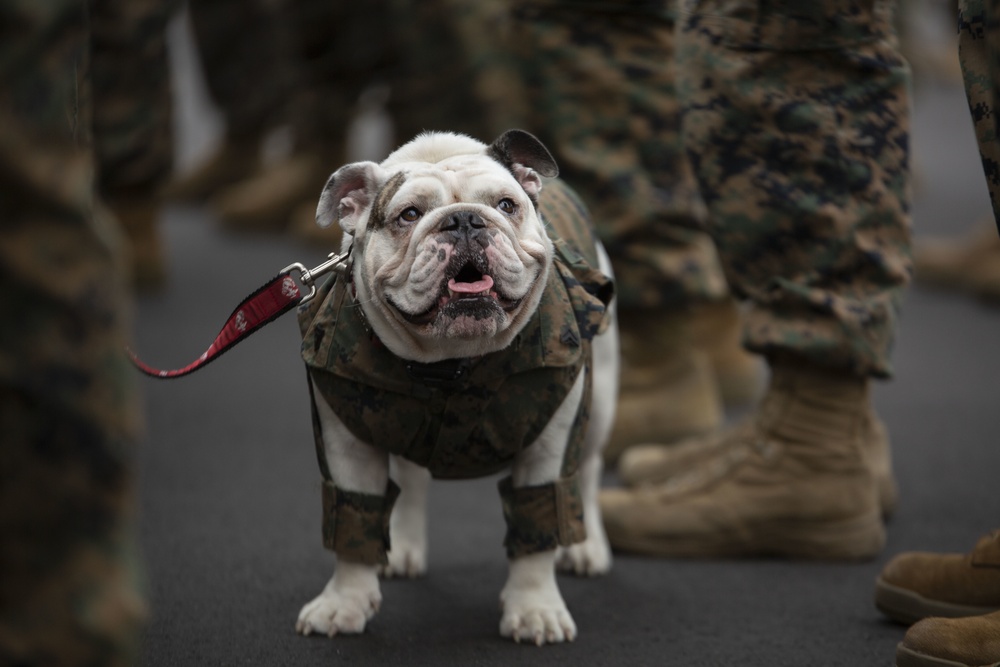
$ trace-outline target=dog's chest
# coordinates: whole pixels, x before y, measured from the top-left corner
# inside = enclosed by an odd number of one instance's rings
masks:
[[[476,359],[452,360],[435,364],[415,364],[392,355],[368,330],[350,298],[330,293],[324,312],[318,313],[305,333],[303,355],[316,388],[341,420],[357,438],[427,467],[436,478],[463,478],[485,476],[507,468],[518,453],[535,441],[564,399],[589,358],[589,342],[581,338],[569,297],[555,272],[549,279],[558,282],[547,289],[538,312],[508,349]]]

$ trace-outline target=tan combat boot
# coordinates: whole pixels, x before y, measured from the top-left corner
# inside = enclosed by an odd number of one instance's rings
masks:
[[[887,564],[876,581],[875,606],[886,615],[896,621],[909,624],[927,617],[960,617],[980,615],[1000,610],[1000,530],[979,539],[975,548],[968,554],[941,554],[921,552],[906,552],[898,555]]]
[[[914,248],[914,266],[915,278],[923,284],[968,292],[981,298],[993,301],[1000,300],[1000,238],[996,225],[989,221],[964,238],[953,240],[937,239],[933,240],[917,239]]]
[[[997,667],[1000,663],[1000,611],[984,615],[961,618],[928,618],[917,623],[910,628],[897,648],[895,667]]]
[[[608,489],[601,493],[601,506],[608,536],[613,548],[656,556],[705,557],[778,556],[795,558],[840,560],[868,559],[877,555],[884,545],[885,536],[874,477],[862,454],[864,426],[869,409],[869,384],[866,379],[787,361],[773,364],[771,384],[753,418],[723,436],[741,443],[727,446],[738,459],[732,466],[675,477],[665,484],[634,489]]]
[[[657,444],[643,444],[632,447],[620,458],[617,471],[619,480],[627,486],[659,485],[681,475],[720,475],[740,462],[745,453],[746,440],[719,433],[718,437],[689,439],[667,447]],[[891,517],[898,505],[898,487],[893,473],[890,441],[886,427],[873,411],[869,410],[862,427],[862,452],[878,486],[879,502],[883,517]],[[742,427],[749,428],[752,417]]]
[[[618,316],[620,330],[622,367],[616,421],[604,455],[605,461],[612,465],[624,451],[633,444],[654,441],[668,443],[693,435],[711,432],[722,424],[723,408],[707,355],[696,349],[691,340],[687,313],[628,310],[623,309]]]
[[[311,202],[314,208],[329,174],[341,164],[332,160],[324,160],[318,153],[300,152],[264,169],[251,178],[225,189],[211,200],[210,204],[223,226],[233,230],[257,232],[266,231],[272,232],[283,231],[289,226],[292,213],[301,204]]]
[[[251,177],[259,168],[260,148],[259,136],[252,138],[226,138],[217,150],[191,171],[178,177],[167,186],[164,192],[164,198],[185,201],[204,201],[224,188]]]
[[[129,257],[133,287],[139,292],[154,292],[163,288],[165,284],[167,271],[159,227],[159,217],[161,209],[159,198],[153,195],[145,196],[134,194],[127,195],[107,195],[107,206],[116,216],[129,244]]]
[[[742,321],[737,301],[730,299],[707,303],[693,307],[690,318],[691,339],[696,347],[706,353],[717,386],[724,404],[729,407],[750,405],[759,399],[765,384],[766,368],[762,358],[747,351],[742,345]]]

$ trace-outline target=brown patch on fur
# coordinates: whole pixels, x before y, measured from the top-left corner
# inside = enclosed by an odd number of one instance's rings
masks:
[[[375,195],[369,224],[374,227],[379,228],[385,227],[387,223],[386,217],[388,213],[387,207],[395,194],[406,180],[406,172],[399,172],[386,181]]]

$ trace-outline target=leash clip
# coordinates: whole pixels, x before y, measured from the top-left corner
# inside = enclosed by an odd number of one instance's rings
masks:
[[[316,279],[330,272],[334,272],[341,276],[345,276],[349,271],[350,262],[349,262],[352,246],[342,253],[329,253],[328,259],[313,269],[309,269],[301,263],[296,262],[284,268],[280,273],[284,274],[293,271],[298,271],[301,283],[311,290],[300,299],[299,304],[308,302],[315,296],[317,291],[315,283]]]

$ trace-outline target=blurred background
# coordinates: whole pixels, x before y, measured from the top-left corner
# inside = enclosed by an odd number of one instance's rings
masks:
[[[494,479],[435,484],[432,491],[430,575],[420,581],[385,583],[383,610],[362,637],[330,639],[297,637],[293,627],[299,608],[324,586],[334,562],[321,546],[319,488],[297,324],[291,316],[280,319],[200,373],[177,381],[142,381],[147,429],[140,456],[141,532],[152,611],[142,655],[142,665],[377,664],[559,665],[888,664],[904,629],[883,619],[871,603],[873,580],[888,557],[907,549],[966,552],[997,520],[996,472],[999,468],[1000,313],[987,291],[926,285],[918,278],[905,297],[894,360],[896,379],[877,385],[875,403],[891,431],[901,500],[883,557],[871,563],[842,565],[757,560],[733,562],[670,561],[619,556],[611,576],[590,581],[559,579],[581,633],[575,644],[537,649],[505,643],[497,634],[497,594],[504,581],[503,524]],[[278,5],[262,2],[259,15],[247,10],[241,44],[230,40],[235,15],[198,16],[187,7],[170,23],[168,39],[174,98],[175,174],[159,219],[161,276],[137,298],[134,338],[139,353],[155,367],[181,367],[202,353],[236,303],[290,262],[315,265],[337,246],[337,234],[315,230],[312,215],[324,179],[346,160],[379,159],[422,128],[461,130],[488,141],[507,119],[489,102],[512,92],[502,69],[469,68],[489,45],[461,22],[488,26],[493,1],[443,23],[417,3],[407,17],[363,3],[330,3],[329,15],[300,17],[305,25],[277,25]],[[990,226],[990,207],[959,74],[950,12],[943,2],[905,2],[904,41],[913,69],[914,238],[964,238]],[[237,102],[234,77],[274,89]],[[430,53],[407,41],[407,36],[429,36],[456,49]],[[226,74],[224,61],[240,48],[255,66]],[[297,75],[268,54],[300,47]],[[418,76],[431,70],[442,75],[432,83]],[[219,70],[213,75],[205,66],[213,57]],[[314,86],[300,84],[308,71]]]

